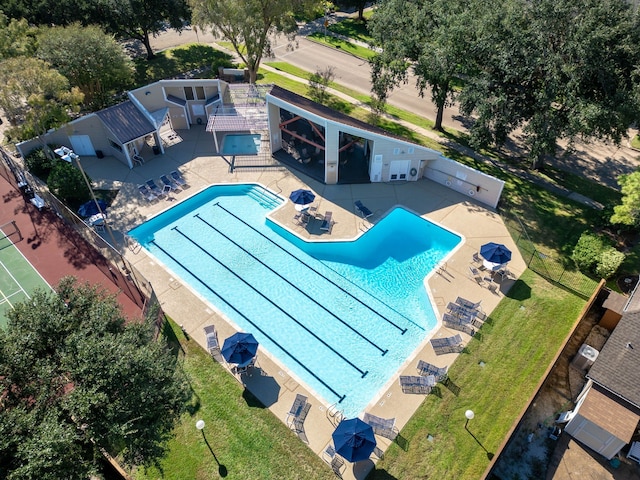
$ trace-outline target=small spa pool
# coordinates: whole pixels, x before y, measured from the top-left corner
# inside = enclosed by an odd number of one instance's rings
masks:
[[[223,139],[220,153],[223,155],[256,155],[260,152],[261,134],[226,134]]]

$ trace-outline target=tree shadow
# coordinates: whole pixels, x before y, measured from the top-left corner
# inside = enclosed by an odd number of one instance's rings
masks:
[[[394,441],[398,446],[400,448],[404,451],[408,451],[409,445],[409,440],[401,435],[402,434],[398,434],[394,440]]]
[[[394,476],[390,474],[390,473],[383,469],[378,469],[374,467],[374,469],[367,475],[366,480],[397,480],[397,477]]]
[[[531,298],[531,287],[522,280],[518,279],[514,284],[506,295],[509,298],[520,301],[523,301]]]

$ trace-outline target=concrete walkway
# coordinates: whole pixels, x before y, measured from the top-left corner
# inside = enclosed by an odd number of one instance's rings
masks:
[[[93,157],[83,159],[83,167],[99,188],[117,188],[120,192],[110,210],[110,218],[116,231],[122,234],[162,211],[215,183],[258,182],[286,198],[291,191],[300,188],[311,188],[317,195],[316,203],[320,211],[332,210],[335,222],[330,240],[353,239],[372,226],[396,205],[402,205],[428,219],[452,230],[462,236],[463,242],[447,259],[441,270],[426,279],[430,299],[436,311],[436,318],[441,318],[447,304],[461,295],[473,301],[482,301],[483,310],[489,314],[526,267],[500,217],[493,211],[441,185],[428,181],[348,185],[323,185],[293,170],[237,170],[230,174],[228,164],[220,157],[212,156],[212,139],[202,126],[194,126],[190,131],[179,131],[180,142],[168,148],[166,154],[148,158],[144,165],[131,170],[113,158],[98,159]],[[310,391],[281,363],[268,352],[260,348],[258,358],[259,367],[253,375],[236,377],[283,421],[297,393],[308,396],[312,406],[299,437],[320,456],[330,441],[336,420],[329,415],[329,405]],[[138,246],[131,245],[123,254],[154,287],[164,311],[204,347],[205,343],[203,327],[213,323],[217,328],[221,342],[236,330],[217,311],[214,305],[207,303],[189,286],[163,267]],[[370,403],[366,411],[385,418],[395,418],[399,430],[403,427],[424,399],[424,395],[402,394],[397,378],[398,374],[415,375],[418,358],[440,366],[450,366],[455,360],[455,354],[436,356],[427,336],[413,354]],[[513,251],[513,258],[509,266],[513,276],[500,282],[500,291],[493,293],[467,276],[470,259],[480,246],[489,241],[504,243]],[[136,185],[179,167],[191,187],[171,194],[170,199],[147,203],[137,191]],[[290,201],[271,214],[272,219],[306,240],[316,238],[311,231],[293,223],[295,209]],[[346,479],[363,479],[373,466],[373,458],[350,466],[344,475]],[[370,224],[355,213],[354,201],[359,199],[375,212]],[[433,333],[436,338],[458,333],[439,324]],[[383,451],[390,444],[388,439],[377,437],[379,446]],[[470,337],[462,334],[465,344]]]

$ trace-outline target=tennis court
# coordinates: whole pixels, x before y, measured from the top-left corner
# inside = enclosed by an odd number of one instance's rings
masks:
[[[21,233],[13,221],[0,226],[0,328],[7,325],[7,314],[15,304],[30,298],[30,294],[37,289],[50,290],[50,286],[31,264],[15,246],[15,242],[22,240]]]

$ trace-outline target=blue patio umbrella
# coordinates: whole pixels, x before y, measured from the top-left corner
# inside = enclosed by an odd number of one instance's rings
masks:
[[[243,364],[248,362],[257,354],[258,343],[252,334],[248,333],[237,332],[225,340],[221,352],[222,355],[228,363]]]
[[[81,205],[78,210],[78,214],[82,217],[89,217],[98,213],[100,213],[95,201],[91,200]],[[104,213],[107,208],[107,205],[105,201],[98,199],[97,202],[100,206],[100,210]]]
[[[312,191],[305,189],[300,189],[292,192],[289,197],[292,202],[299,205],[308,205],[312,203],[315,199],[315,195]]]
[[[373,429],[371,426],[358,418],[342,420],[335,430],[332,435],[336,453],[348,461],[355,462],[368,459],[376,446],[376,442]]]
[[[511,260],[511,252],[508,248],[501,244],[491,242],[484,245],[480,247],[480,255],[488,262],[495,264],[503,265]]]

